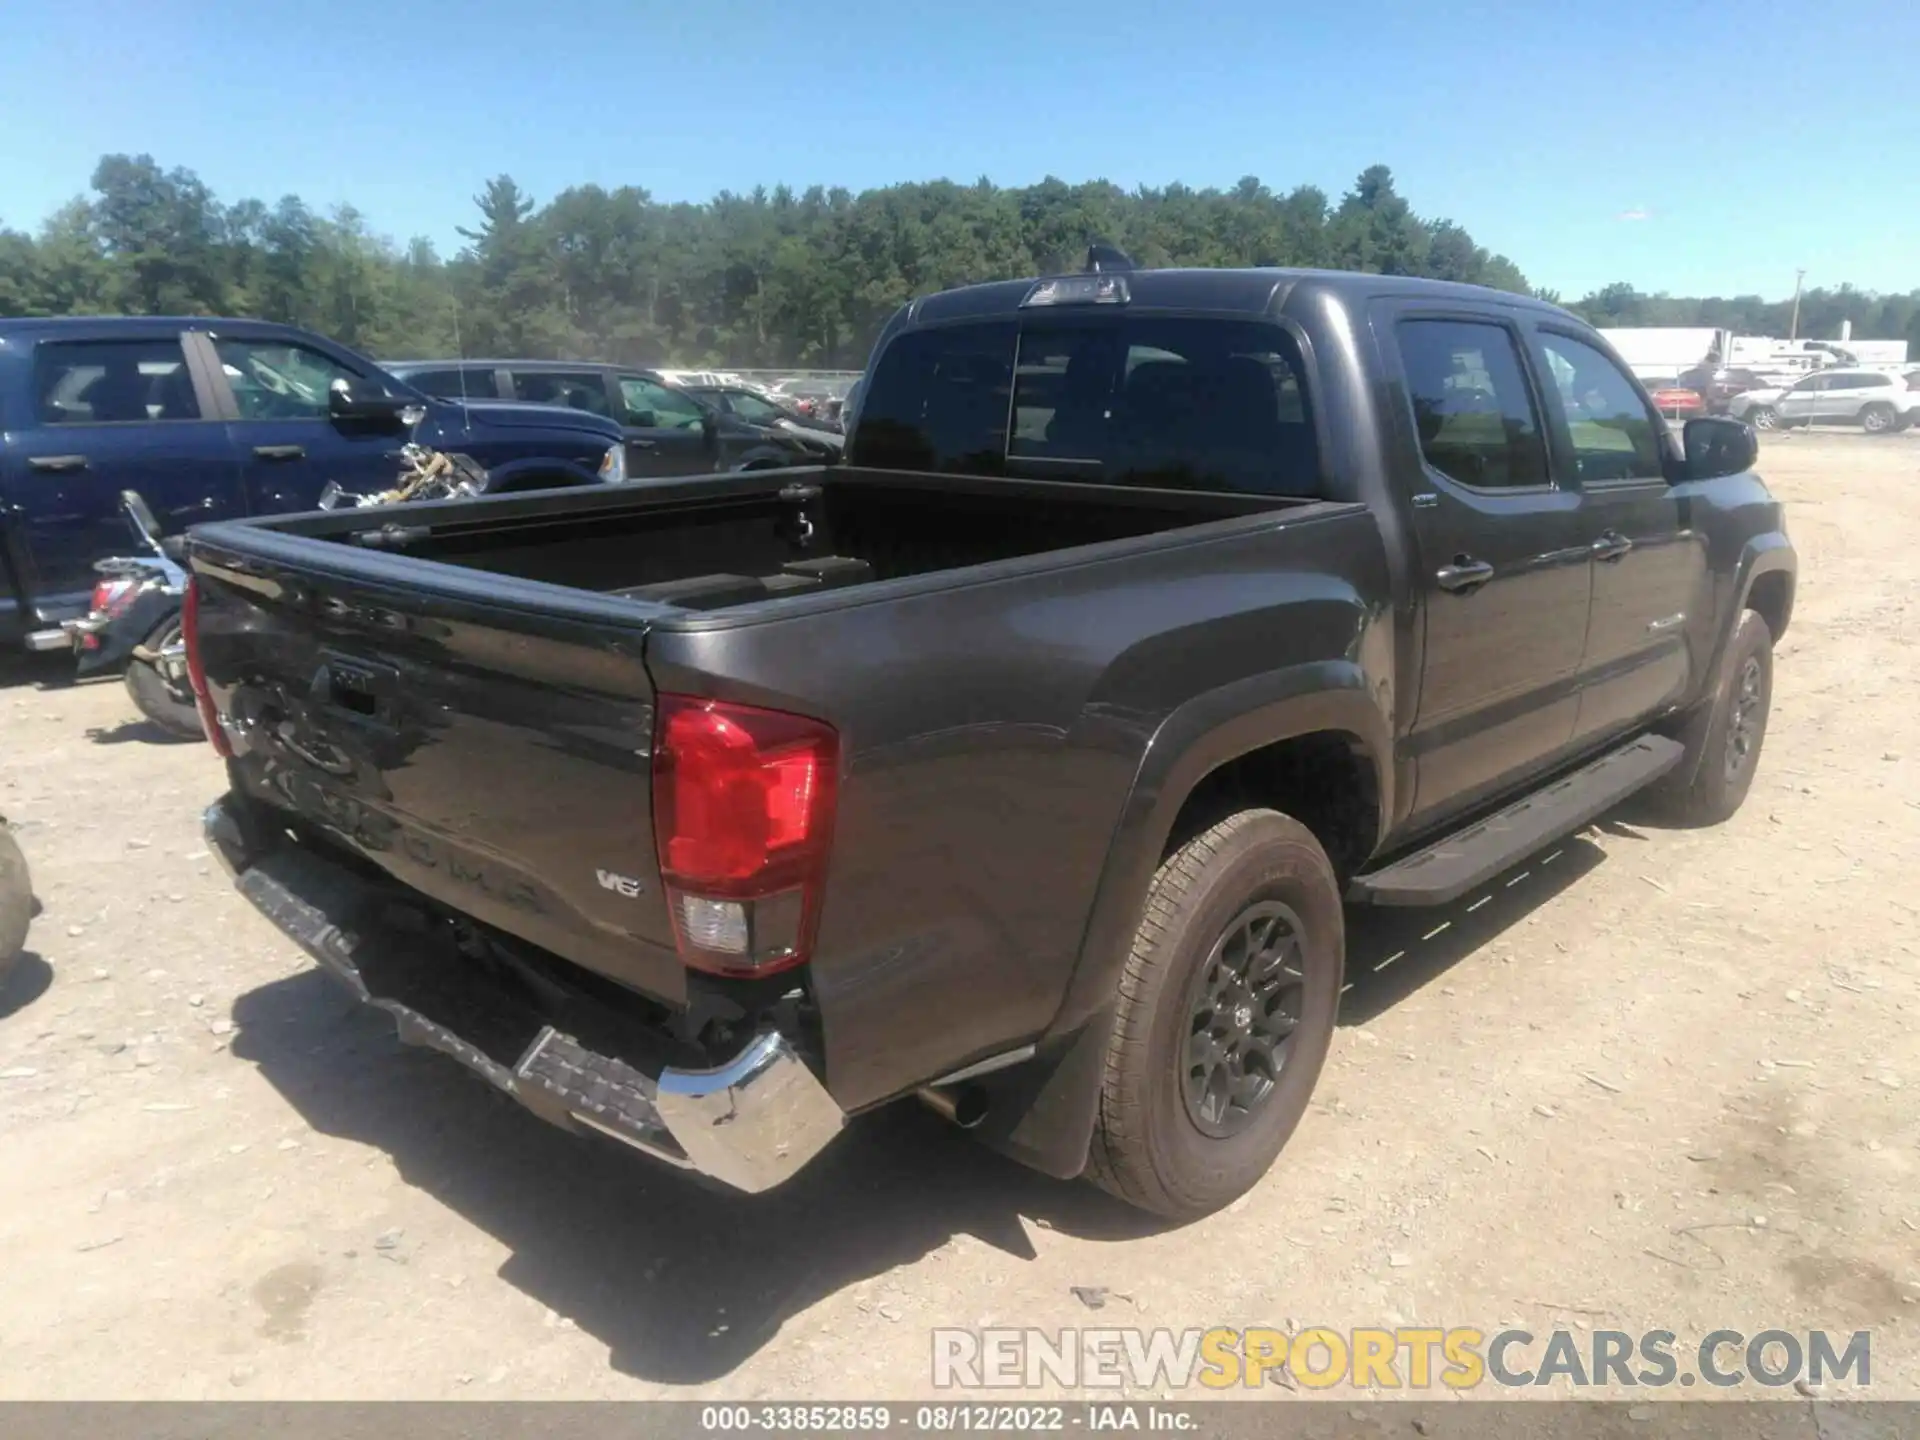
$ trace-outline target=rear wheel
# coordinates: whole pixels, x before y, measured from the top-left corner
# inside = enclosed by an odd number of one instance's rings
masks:
[[[1170,855],[1156,874],[1121,982],[1088,1176],[1123,1201],[1179,1220],[1211,1213],[1249,1191],[1267,1171],[1301,1119],[1330,1046],[1339,1002],[1344,955],[1344,920],[1339,882],[1325,852],[1310,830],[1272,810],[1246,810],[1220,822]]]
[[[1757,430],[1772,430],[1781,427],[1778,413],[1772,406],[1757,406],[1748,412],[1747,421]]]
[[[185,668],[181,620],[177,614],[156,627],[127,666],[124,680],[130,696],[143,715],[174,739],[199,741],[205,737]]]
[[[1897,428],[1897,414],[1889,404],[1875,402],[1863,408],[1860,414],[1860,421],[1864,430],[1870,434],[1879,434],[1890,433]]]

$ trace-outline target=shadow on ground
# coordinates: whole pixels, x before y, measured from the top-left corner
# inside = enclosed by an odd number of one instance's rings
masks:
[[[46,992],[52,983],[51,966],[35,952],[28,950],[17,954],[10,967],[0,974],[0,1021],[25,1009]]]
[[[614,1369],[657,1383],[698,1384],[726,1375],[766,1344],[787,1320],[832,1293],[921,1258],[964,1232],[1020,1259],[1035,1257],[1023,1220],[1090,1240],[1119,1242],[1150,1235],[1164,1226],[1085,1185],[1048,1180],[971,1143],[916,1105],[900,1105],[859,1120],[813,1165],[780,1190],[756,1197],[714,1190],[607,1142],[577,1140],[543,1124],[439,1055],[400,1046],[383,1016],[361,1009],[318,972],[307,971],[248,992],[235,1005],[235,1055],[254,1064],[317,1131],[381,1148],[394,1159],[402,1177],[509,1247],[500,1277],[606,1344]],[[1341,1022],[1356,1025],[1405,998],[1592,869],[1603,852],[1576,839],[1456,905],[1437,910],[1353,912],[1350,918],[1350,981]]]
[[[42,691],[69,688],[75,683],[73,655],[69,651],[35,652],[0,646],[0,689],[31,686]]]
[[[85,732],[88,740],[97,745],[113,745],[134,742],[165,745],[177,745],[194,742],[191,738],[175,734],[146,719],[127,720],[111,727],[94,727]]]
[[[978,1147],[917,1105],[897,1106],[859,1120],[792,1183],[760,1197],[717,1191],[606,1141],[575,1139],[538,1120],[440,1056],[399,1046],[383,1017],[355,1006],[324,976],[307,971],[252,991],[236,1002],[234,1054],[253,1062],[316,1130],[379,1147],[394,1158],[401,1176],[512,1249],[500,1277],[606,1343],[614,1369],[652,1381],[693,1385],[727,1374],[767,1343],[785,1321],[832,1292],[920,1259],[963,1232],[1019,1258],[1034,1258],[1022,1217],[1083,1238],[1118,1241],[1154,1233],[1157,1223],[1086,1185],[1052,1181]]]
[[[1448,906],[1428,908],[1351,908],[1348,912],[1347,990],[1340,1011],[1341,1025],[1363,1025],[1412,995],[1584,877],[1606,859],[1605,852],[1587,838],[1572,837],[1553,846]]]

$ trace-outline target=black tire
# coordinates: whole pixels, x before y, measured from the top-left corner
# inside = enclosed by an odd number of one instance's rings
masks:
[[[1738,811],[1752,786],[1770,715],[1773,671],[1771,631],[1756,610],[1744,610],[1730,640],[1714,696],[1683,734],[1688,752],[1679,766],[1656,788],[1654,797],[1670,817],[1684,824],[1701,826],[1721,823]]]
[[[25,859],[4,823],[0,821],[0,982],[4,980],[23,949],[34,906],[30,879]]]
[[[1876,402],[1863,407],[1859,417],[1863,430],[1870,434],[1893,434],[1898,428],[1898,416],[1892,406],[1881,402]]]
[[[201,741],[206,738],[191,691],[184,684],[176,690],[152,663],[135,658],[129,661],[125,674],[125,686],[135,705],[146,718],[174,739],[184,741]],[[179,639],[180,619],[174,616],[163,622],[143,641],[143,648],[156,652]]]
[[[1753,408],[1747,413],[1746,420],[1756,430],[1765,431],[1783,427],[1780,422],[1777,410],[1773,406],[1761,405]]]
[[[1323,847],[1306,827],[1274,810],[1244,810],[1222,821],[1169,856],[1154,877],[1120,985],[1087,1177],[1130,1205],[1173,1219],[1192,1219],[1222,1208],[1252,1188],[1267,1172],[1302,1118],[1329,1049],[1337,1015],[1344,963],[1344,917],[1339,881]],[[1233,1084],[1257,1091],[1264,1075],[1265,1087],[1245,1110],[1216,1103]],[[1261,991],[1261,972],[1274,979],[1275,989]],[[1240,984],[1235,965],[1248,971],[1252,984]]]

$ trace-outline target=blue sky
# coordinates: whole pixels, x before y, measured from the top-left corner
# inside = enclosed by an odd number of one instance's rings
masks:
[[[1540,283],[1573,296],[1614,279],[1674,293],[1788,293],[1801,266],[1812,284],[1920,287],[1920,1],[1432,0],[1420,2],[1221,0],[1182,12],[1167,0],[834,1],[809,5],[758,0],[330,0],[316,5],[254,0],[0,0],[6,19],[0,58],[0,223],[29,229],[84,187],[100,154],[125,150],[196,170],[224,201],[295,193],[320,206],[351,201],[380,232],[454,247],[484,178],[506,171],[542,201],[571,183],[636,184],[669,201],[775,183],[868,186],[904,179],[1110,179],[1121,184],[1228,185],[1249,172],[1282,189],[1310,181],[1337,198],[1368,163],[1385,162],[1420,213],[1453,218]]]

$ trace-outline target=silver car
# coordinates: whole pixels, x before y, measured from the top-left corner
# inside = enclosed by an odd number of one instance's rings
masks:
[[[1814,424],[1858,424],[1870,433],[1887,433],[1903,429],[1920,419],[1920,391],[1911,380],[1879,371],[1834,369],[1812,373],[1785,387],[1754,390],[1734,396],[1729,403],[1729,413],[1752,424],[1758,430]]]

